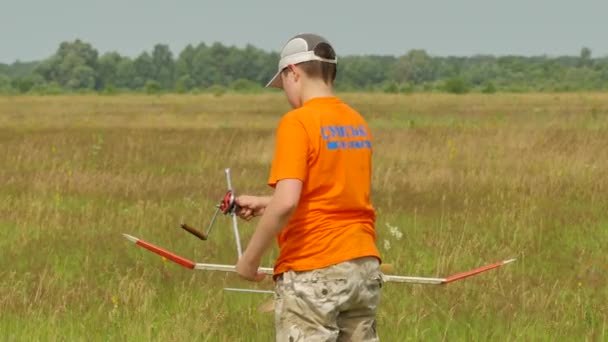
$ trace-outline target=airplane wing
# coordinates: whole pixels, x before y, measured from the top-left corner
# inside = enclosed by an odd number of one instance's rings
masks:
[[[204,270],[230,272],[236,272],[235,265],[216,264],[204,263],[197,263],[140,239],[127,234],[123,234],[125,238],[133,243],[180,265],[187,268],[195,270]],[[436,285],[448,284],[507,264],[516,260],[510,259],[479,267],[469,271],[454,274],[444,278],[419,277],[394,275],[383,275],[384,281],[389,282]],[[269,275],[273,275],[273,268],[269,267],[260,267],[258,271]]]

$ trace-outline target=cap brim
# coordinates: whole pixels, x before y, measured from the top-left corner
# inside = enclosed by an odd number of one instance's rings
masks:
[[[280,76],[281,71],[278,71],[271,80],[267,83],[266,87],[269,87],[282,88],[282,80]]]

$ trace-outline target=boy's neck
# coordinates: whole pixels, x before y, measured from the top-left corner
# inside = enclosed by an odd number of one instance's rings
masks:
[[[301,103],[303,104],[312,99],[316,98],[327,97],[331,97],[335,96],[333,92],[332,86],[327,85],[323,81],[319,80],[320,81],[316,81],[309,80],[310,83],[303,85],[301,92]]]

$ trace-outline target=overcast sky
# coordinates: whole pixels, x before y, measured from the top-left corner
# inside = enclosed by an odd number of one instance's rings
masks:
[[[339,55],[365,54],[400,55],[414,48],[424,49],[435,56],[484,54],[503,55],[578,55],[582,47],[589,47],[595,56],[608,56],[608,0],[429,0],[411,1],[353,0],[349,1],[315,0],[298,1],[276,0],[218,0],[214,1],[196,0],[53,0],[0,0],[0,62],[26,61],[44,58],[54,54],[60,42],[79,38],[89,42],[102,53],[112,50],[133,57],[157,43],[168,44],[176,55],[188,44],[220,42],[241,47],[248,43],[266,50],[278,50],[290,36],[302,32],[314,32],[323,35],[333,43]]]

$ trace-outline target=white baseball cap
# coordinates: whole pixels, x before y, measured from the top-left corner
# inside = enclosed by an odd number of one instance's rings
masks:
[[[337,64],[337,57],[333,59],[324,58],[316,55],[314,51],[318,44],[325,43],[331,47],[331,44],[324,38],[318,35],[309,33],[304,33],[292,37],[284,46],[280,55],[280,60],[278,64],[278,71],[265,87],[273,87],[282,88],[282,81],[280,75],[281,71],[288,66],[310,61],[320,61],[330,63]]]

